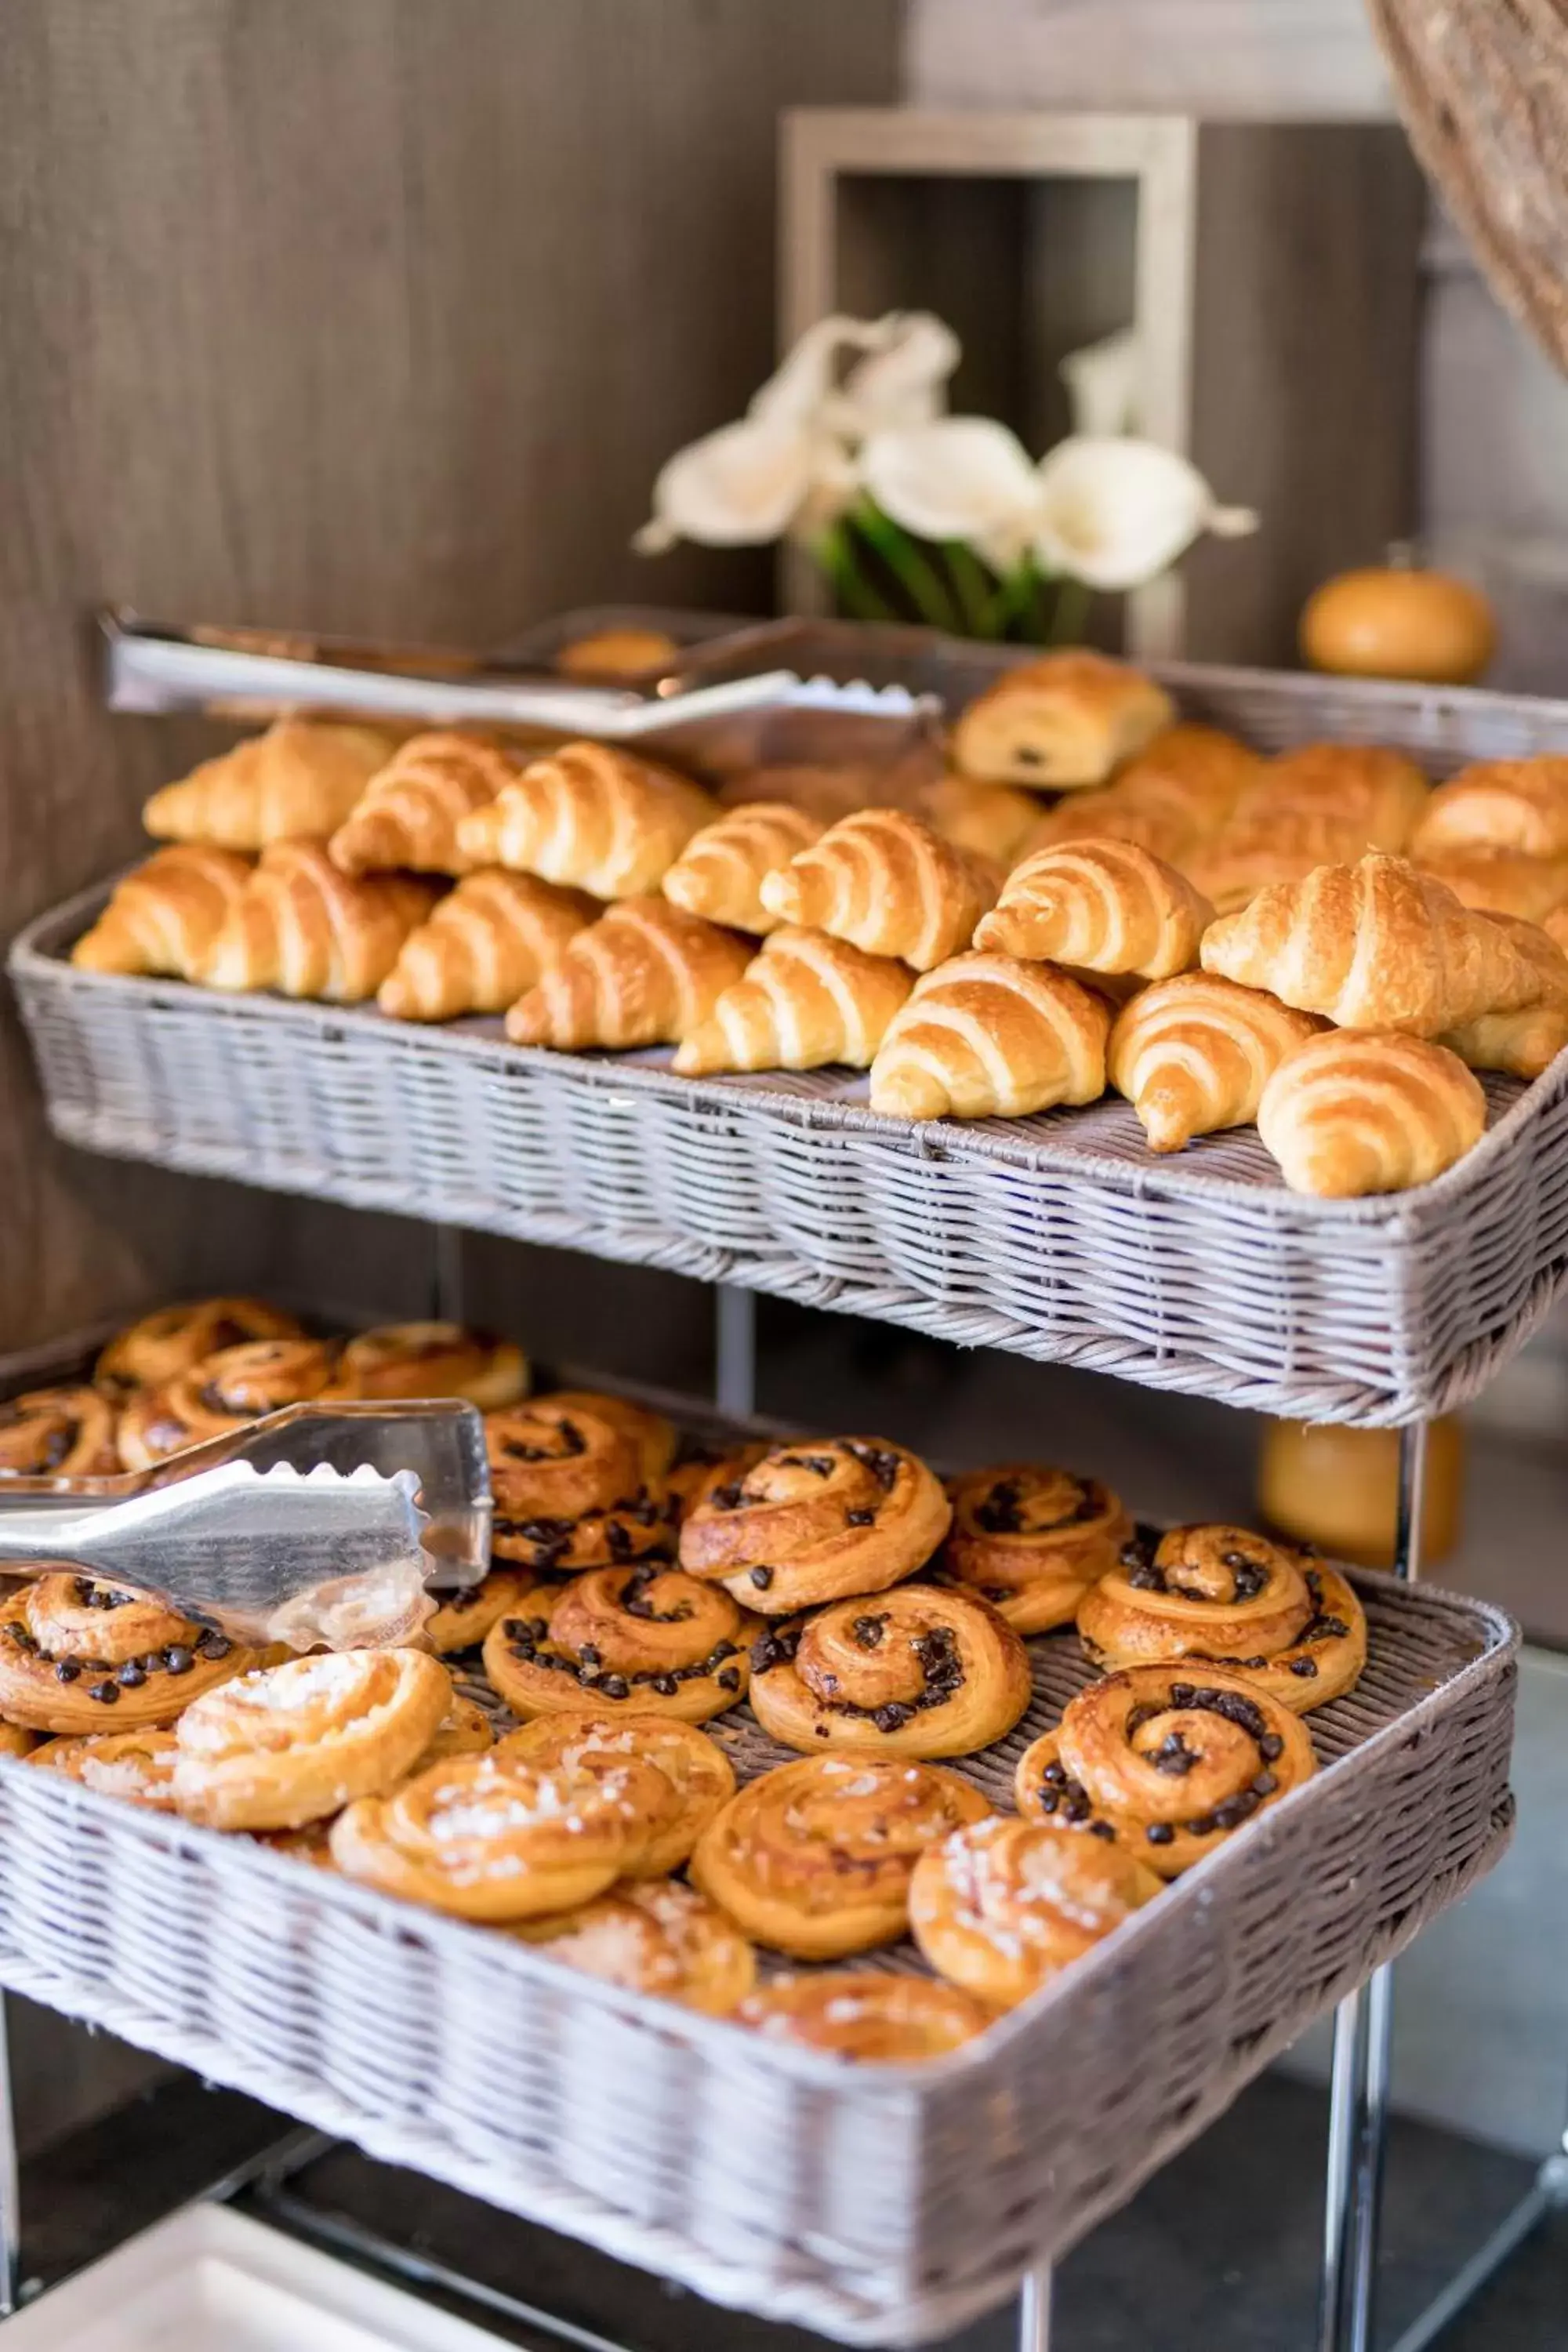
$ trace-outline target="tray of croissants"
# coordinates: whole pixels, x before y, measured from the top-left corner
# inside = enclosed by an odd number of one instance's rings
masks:
[[[442,1597],[416,1646],[260,1657],[140,1596],[62,1572],[16,1582],[0,1606],[0,1743],[33,1772],[241,1840],[433,1913],[503,1933],[567,1968],[847,2060],[924,2063],[952,2054],[1162,1906],[1194,1871],[1207,1877],[1243,1840],[1273,1841],[1277,1867],[1306,1874],[1329,1834],[1340,1878],[1391,1837],[1421,1846],[1413,1881],[1389,1870],[1373,1946],[1400,1932],[1440,1874],[1450,1894],[1495,1854],[1505,1822],[1511,1630],[1495,1611],[1358,1575],[1252,1528],[1140,1526],[1103,1479],[1038,1461],[987,1465],[944,1478],[910,1449],[881,1436],[800,1436],[583,1386],[536,1390],[519,1347],[448,1323],[398,1324],[326,1338],[263,1301],[230,1297],[158,1310],[110,1337],[76,1380],[22,1389],[0,1411],[0,1476],[78,1480],[146,1466],[284,1405],[316,1399],[458,1395],[483,1409],[494,1496],[493,1567],[478,1587]],[[1354,1827],[1312,1793],[1361,1768]],[[1431,1736],[1447,1709],[1481,1709],[1460,1750]],[[1403,1756],[1381,1791],[1405,1818],[1384,1818],[1371,1759]],[[1281,2021],[1242,2015],[1237,2042]]]
[[[1305,741],[1267,758],[1226,728],[1193,718],[1158,678],[1102,654],[1070,649],[994,671],[925,749],[875,766],[759,769],[727,778],[719,793],[657,760],[590,740],[529,752],[494,735],[447,729],[391,738],[370,726],[289,717],[153,794],[144,819],[158,848],[120,881],[68,950],[77,975],[174,978],[223,997],[258,992],[367,1008],[397,1024],[483,1025],[528,1053],[638,1055],[681,1078],[805,1086],[885,1122],[1019,1121],[1121,1104],[1091,1129],[1095,1149],[1139,1160],[1182,1152],[1201,1173],[1207,1141],[1257,1130],[1258,1171],[1302,1194],[1336,1198],[1409,1190],[1451,1168],[1568,1040],[1568,754],[1474,761],[1435,788],[1409,751],[1373,740]]]

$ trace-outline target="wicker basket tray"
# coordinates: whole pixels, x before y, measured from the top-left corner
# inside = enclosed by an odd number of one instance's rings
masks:
[[[1517,1634],[1501,1612],[1479,1603],[1358,1573],[1370,1622],[1370,1664],[1358,1690],[1308,1718],[1325,1769],[1138,1915],[1094,1954],[955,2057],[924,2068],[852,2068],[584,1978],[501,1935],[440,1918],[255,1846],[98,1796],[62,1777],[0,1759],[0,1981],[324,2129],[732,2305],[862,2345],[941,2336],[1007,2294],[1028,2266],[1064,2252],[1212,2119],[1270,2057],[1477,1880],[1506,1846]],[[1071,1634],[1034,1641],[1034,1704],[1010,1738],[958,1766],[1007,1810],[1016,1758],[1088,1675]],[[713,1727],[743,1778],[785,1758],[742,1707]],[[737,1433],[697,1407],[680,1415],[697,1435]],[[918,1969],[909,1944],[878,1960]]]

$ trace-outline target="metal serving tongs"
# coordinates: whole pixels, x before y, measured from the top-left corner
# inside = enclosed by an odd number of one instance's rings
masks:
[[[687,690],[677,677],[663,680],[654,694],[577,685],[517,672],[434,649],[362,646],[316,649],[246,632],[223,633],[152,625],[126,613],[110,611],[100,615],[107,649],[107,701],[111,709],[145,713],[198,709],[232,718],[306,709],[410,723],[490,725],[553,740],[584,736],[625,744],[717,779],[760,766],[890,761],[937,725],[942,704],[898,685],[878,688],[777,669]]]
[[[0,1481],[0,1570],[39,1575],[63,1567],[152,1597],[249,1645],[346,1648],[389,1644],[415,1634],[432,1612],[427,1585],[463,1589],[488,1571],[492,1504],[481,1417],[475,1407],[456,1400],[398,1403],[297,1404],[128,1476],[65,1483],[32,1478]]]

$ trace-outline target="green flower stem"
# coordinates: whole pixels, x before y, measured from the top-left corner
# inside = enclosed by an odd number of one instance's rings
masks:
[[[990,598],[977,635],[989,639],[1005,640],[1010,629],[1026,618],[1032,607],[1039,576],[1032,556],[1026,555],[1004,579]]]
[[[973,638],[988,635],[987,617],[994,600],[996,584],[994,576],[964,542],[957,541],[942,542],[942,552],[963,615],[964,634]]]
[[[1044,642],[1053,645],[1080,642],[1091,603],[1091,593],[1084,582],[1065,574],[1058,581],[1055,605]]]
[[[896,577],[923,621],[936,629],[962,635],[963,626],[961,612],[940,572],[906,531],[891,520],[869,499],[861,499],[853,511],[852,523]]]
[[[850,617],[863,621],[895,622],[900,616],[861,572],[857,561],[852,535],[842,521],[834,521],[813,541],[813,556],[830,582],[840,604]]]

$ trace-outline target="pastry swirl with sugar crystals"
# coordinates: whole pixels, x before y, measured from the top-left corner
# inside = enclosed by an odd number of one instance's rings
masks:
[[[31,1751],[29,1762],[64,1775],[98,1792],[162,1811],[174,1811],[172,1780],[178,1743],[168,1729],[150,1728],[53,1738]]]
[[[768,911],[759,892],[762,880],[820,838],[822,824],[789,803],[758,802],[729,811],[692,836],[662,881],[663,895],[686,912],[756,936],[773,931],[781,919]]]
[[[1122,1006],[1110,1030],[1106,1061],[1110,1084],[1131,1102],[1154,1152],[1176,1151],[1194,1137],[1255,1120],[1264,1086],[1283,1060],[1321,1029],[1319,1017],[1287,1006],[1265,992],[1207,972],[1187,972],[1152,985]]]
[[[1112,1011],[1104,997],[1049,965],[979,950],[957,957],[920,980],[906,1004],[889,1024],[870,1073],[870,1108],[884,1116],[915,1119],[1021,1117],[1064,1103],[1079,1105],[1099,1099],[1106,1088],[1105,1054]]]
[[[657,1995],[713,2016],[730,2016],[754,1986],[756,1970],[753,1950],[725,1914],[689,1886],[666,1878],[621,1884],[572,1912],[519,1924],[512,1932],[552,1958],[609,1983]]]
[[[990,1605],[965,1591],[910,1582],[875,1597],[837,1601],[797,1624],[768,1629],[752,1648],[751,1702],[758,1720],[775,1739],[807,1755],[833,1748],[922,1759],[972,1754],[1006,1735],[1029,1706],[1032,1686],[1028,1655],[1019,1636]]]
[[[953,1772],[926,1763],[815,1756],[763,1773],[737,1794],[700,1837],[689,1870],[693,1882],[758,1942],[802,1959],[831,1959],[897,1940],[906,1930],[910,1882],[920,1854],[955,1828],[984,1818],[992,1809],[982,1792]]]
[[[1084,1593],[1114,1565],[1133,1525],[1118,1497],[1100,1481],[1026,1462],[972,1472],[948,1482],[953,1522],[939,1559],[942,1574],[983,1596],[1021,1636],[1038,1634],[1072,1622]]]
[[[1479,1085],[1459,1057],[1442,1045],[1393,1032],[1335,1031],[1310,1040],[1280,1066],[1266,1086],[1258,1107],[1258,1129],[1290,1189],[1328,1198],[1401,1191],[1433,1180],[1474,1147],[1486,1129],[1486,1100]]]
[[[760,887],[763,908],[783,923],[825,930],[871,955],[898,958],[921,971],[930,971],[969,945],[977,921],[995,899],[999,874],[988,862],[959,849],[920,819],[898,808],[870,808],[842,819],[787,866],[764,877]]]
[[[486,1415],[486,1438],[494,1501],[492,1547],[496,1557],[546,1572],[592,1569],[663,1550],[669,1541],[669,1510],[660,1478],[649,1475],[649,1441],[619,1408],[619,1401],[562,1391]]]
[[[707,1020],[683,1041],[673,1064],[679,1075],[701,1076],[721,1071],[805,1070],[833,1063],[868,1068],[895,1014],[908,999],[913,982],[909,967],[892,958],[868,955],[824,931],[786,927],[774,931],[742,977],[722,992]]]
[[[505,1737],[500,1745],[503,1755],[518,1755],[546,1768],[560,1762],[602,1771],[615,1769],[617,1760],[632,1755],[654,1765],[669,1780],[677,1801],[668,1826],[652,1839],[628,1875],[656,1877],[679,1867],[687,1860],[700,1834],[735,1792],[735,1777],[728,1759],[713,1739],[694,1726],[665,1714],[626,1712],[612,1716],[603,1712],[568,1710],[537,1717]]]
[[[0,1717],[38,1730],[68,1735],[136,1729],[171,1722],[195,1699],[249,1666],[253,1658],[216,1631],[204,1629],[150,1598],[59,1571],[14,1590],[0,1605]]]
[[[747,1645],[759,1622],[722,1592],[664,1564],[648,1560],[634,1567],[589,1570],[552,1591],[536,1591],[519,1617],[502,1619],[486,1638],[483,1658],[489,1680],[521,1717],[623,1706],[697,1724],[728,1711],[744,1696],[749,1677]]]
[[[333,863],[347,874],[408,869],[459,877],[473,870],[458,842],[461,821],[475,809],[488,807],[519,772],[519,763],[497,740],[454,730],[431,730],[409,737],[372,778],[346,819],[332,835],[328,847]]]
[[[1045,1822],[997,1817],[958,1832],[921,1857],[910,1891],[910,1927],[923,1956],[943,1979],[997,2007],[1013,2007],[1097,1946],[1161,1891],[1158,1878],[1112,1842],[1068,1834]]]
[[[1024,958],[1046,960],[1087,971],[1161,979],[1191,968],[1214,909],[1175,869],[1130,841],[1088,839],[1046,847],[1025,858],[1008,876],[995,908],[980,921],[975,932],[976,947]]]
[[[777,1979],[747,1997],[736,2012],[738,2021],[769,2040],[791,2042],[860,2063],[918,2063],[943,2057],[983,2032],[994,2018],[993,2009],[953,1986],[926,1979],[846,1969]]]
[[[133,1395],[121,1421],[120,1453],[128,1468],[142,1469],[185,1448],[228,1433],[260,1417],[297,1402],[334,1401],[356,1393],[342,1374],[338,1344],[300,1338],[255,1340],[222,1349],[158,1388]]]
[[[654,891],[692,835],[718,815],[716,804],[685,776],[609,745],[577,740],[532,761],[493,800],[461,821],[458,830],[459,849],[476,866],[499,865],[586,891],[598,899],[626,900]]]
[[[111,973],[194,977],[243,892],[251,870],[248,861],[231,852],[203,844],[181,844],[156,852],[116,885],[106,909],[71,950],[71,961],[78,969]]]
[[[0,1403],[0,1481],[16,1476],[72,1479],[112,1475],[120,1469],[115,1412],[96,1388],[81,1385],[64,1385],[25,1392]]]
[[[136,1390],[159,1387],[222,1350],[254,1340],[305,1337],[298,1318],[257,1300],[241,1297],[223,1297],[157,1309],[118,1333],[101,1351],[93,1369],[93,1382],[115,1403],[123,1403]]]
[[[931,1558],[946,1533],[952,1512],[940,1481],[917,1455],[879,1437],[858,1437],[777,1445],[734,1479],[721,1469],[710,1475],[679,1529],[679,1559],[689,1574],[721,1582],[737,1600],[765,1615],[781,1615],[842,1596],[878,1592],[912,1573]]]

